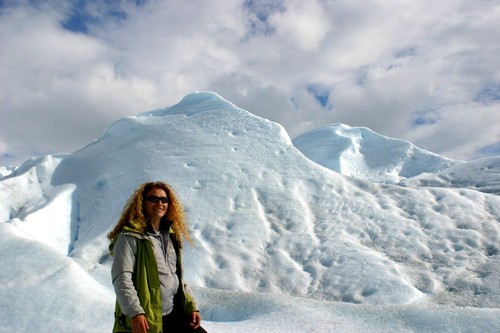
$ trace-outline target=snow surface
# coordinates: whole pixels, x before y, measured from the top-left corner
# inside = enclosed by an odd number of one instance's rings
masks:
[[[255,116],[210,92],[189,94],[177,105],[121,119],[112,124],[98,140],[71,154],[57,154],[29,160],[0,177],[0,332],[103,332],[112,330],[114,298],[109,274],[112,258],[108,255],[106,235],[115,223],[125,202],[133,190],[143,181],[164,180],[173,185],[185,207],[195,245],[186,245],[184,259],[187,281],[193,287],[204,316],[204,327],[213,332],[495,332],[500,329],[500,263],[498,250],[500,237],[500,198],[491,191],[476,190],[498,180],[499,158],[473,164],[451,161],[410,145],[391,142],[395,150],[379,149],[389,141],[366,129],[361,130],[364,162],[350,167],[348,158],[342,162],[343,170],[350,170],[349,177],[312,162],[298,150],[280,125]],[[306,134],[301,144],[331,156],[332,146]],[[444,180],[440,173],[456,168],[446,182],[409,181],[417,176]],[[477,179],[471,165],[488,170]],[[407,177],[405,184],[382,184],[377,181],[398,181]],[[344,151],[362,151],[357,148],[344,144]],[[345,125],[334,125],[338,129],[349,132]]]

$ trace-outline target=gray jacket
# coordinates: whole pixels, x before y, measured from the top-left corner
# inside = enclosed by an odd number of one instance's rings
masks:
[[[124,314],[131,318],[137,315],[146,313],[140,304],[137,292],[132,281],[132,276],[135,263],[135,258],[137,251],[137,238],[148,238],[151,243],[158,268],[159,273],[163,315],[169,314],[173,310],[174,302],[174,298],[179,286],[179,281],[176,271],[177,260],[175,251],[168,231],[155,232],[151,230],[145,235],[129,232],[122,232],[118,237],[113,247],[114,256],[114,260],[111,271],[112,280],[118,302]]]

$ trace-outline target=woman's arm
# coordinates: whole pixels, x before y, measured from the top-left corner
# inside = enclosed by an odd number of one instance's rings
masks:
[[[137,292],[132,281],[132,277],[135,259],[135,255],[137,251],[136,239],[133,237],[120,234],[115,242],[113,250],[114,254],[114,259],[111,271],[112,281],[121,311],[130,318],[145,313],[142,307],[141,307]]]

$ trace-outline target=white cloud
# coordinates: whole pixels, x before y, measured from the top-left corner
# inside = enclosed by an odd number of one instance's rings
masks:
[[[277,34],[284,43],[289,43],[297,46],[300,50],[307,51],[312,51],[317,50],[324,39],[329,29],[329,20],[320,1],[298,1],[296,0],[287,2],[287,7],[285,11],[276,13],[269,18],[270,22],[275,26]]]
[[[494,143],[500,141],[500,134],[498,125],[499,121],[498,116],[494,116],[500,114],[500,104],[478,106],[476,105],[455,105],[439,110],[441,121],[432,124],[419,127],[409,132],[407,136],[410,141],[419,142],[428,149],[432,151],[438,151],[445,156],[470,156],[470,158],[477,158],[481,157],[479,153],[481,149]],[[471,152],[479,152],[472,155]]]

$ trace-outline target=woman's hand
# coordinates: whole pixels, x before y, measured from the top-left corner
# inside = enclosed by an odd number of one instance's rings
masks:
[[[144,314],[140,314],[135,316],[131,319],[132,328],[132,332],[135,333],[147,333],[149,326],[146,318]]]
[[[201,320],[202,318],[199,312],[195,311],[197,312],[192,312],[191,317],[191,321],[189,325],[190,328],[195,329],[199,328],[201,324]]]

